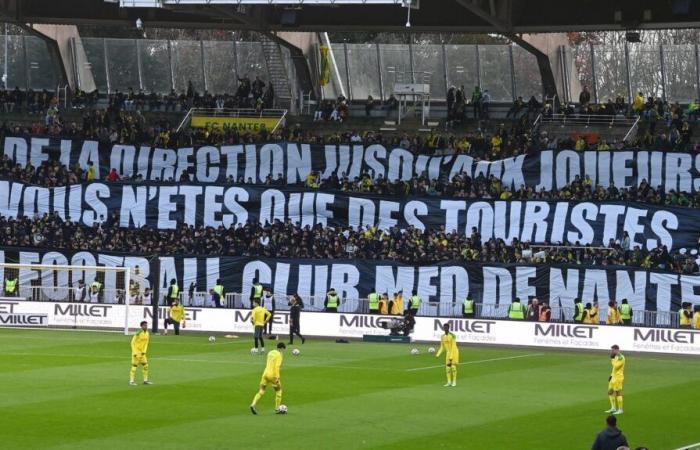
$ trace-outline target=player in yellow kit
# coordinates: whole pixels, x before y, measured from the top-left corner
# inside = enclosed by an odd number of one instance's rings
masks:
[[[272,317],[271,313],[266,309],[260,305],[260,300],[256,298],[253,302],[254,307],[251,313],[251,322],[254,327],[254,347],[257,351],[260,344],[261,352],[265,352],[263,336],[263,331],[267,323]]]
[[[143,384],[148,385],[152,384],[149,380],[149,367],[146,354],[147,353],[150,336],[147,328],[148,324],[146,320],[140,323],[140,330],[131,338],[131,350],[132,356],[131,363],[130,378],[129,385],[136,385],[135,378],[137,368],[139,364],[142,366],[143,374]]]
[[[283,342],[277,343],[277,350],[273,350],[268,353],[266,367],[262,375],[260,382],[260,387],[259,391],[255,396],[250,407],[251,413],[257,414],[256,404],[265,393],[268,384],[272,384],[275,394],[275,410],[277,414],[283,414],[287,412],[279,409],[282,399],[282,389],[280,377],[280,370],[283,359],[282,352],[287,348]]]
[[[185,314],[186,314],[184,306],[180,304],[176,298],[171,304],[169,315],[164,321],[164,334],[167,335],[168,333],[168,325],[171,324],[173,325],[176,335],[180,335],[180,330],[181,324],[184,329]]]
[[[612,371],[609,380],[608,394],[611,406],[612,407],[604,412],[617,415],[623,413],[623,397],[622,392],[624,380],[625,357],[620,353],[618,344],[611,347],[611,359]]]
[[[447,383],[443,386],[448,387],[450,386],[455,387],[457,378],[457,366],[459,363],[459,350],[457,346],[456,337],[453,333],[450,332],[450,327],[448,323],[443,325],[443,329],[445,333],[441,338],[441,345],[435,357],[439,357],[444,351],[446,354],[446,367]]]

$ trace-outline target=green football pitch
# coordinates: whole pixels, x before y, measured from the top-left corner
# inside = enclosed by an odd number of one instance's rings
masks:
[[[548,450],[589,449],[596,433],[604,427],[604,410],[609,407],[606,391],[610,364],[606,353],[462,346],[458,387],[446,388],[442,361],[427,353],[428,345],[381,344],[354,342],[342,344],[321,340],[308,340],[297,358],[287,351],[282,369],[284,400],[290,411],[285,417],[273,413],[274,398],[271,389],[258,405],[259,415],[253,417],[248,408],[266,361],[264,357],[251,355],[249,337],[232,340],[221,337],[211,344],[205,335],[152,336],[149,351],[152,385],[128,386],[130,358],[129,338],[117,333],[2,329],[0,333],[0,449],[313,449],[519,449]],[[626,353],[625,412],[617,421],[633,448],[644,445],[653,450],[674,449],[700,441],[699,411],[700,359]],[[408,352],[414,346],[421,352],[415,357]]]

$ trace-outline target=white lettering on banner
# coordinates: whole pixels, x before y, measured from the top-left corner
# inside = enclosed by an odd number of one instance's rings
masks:
[[[618,344],[623,350],[654,353],[667,353],[700,356],[700,331],[656,328],[629,327],[473,319],[417,317],[412,339],[416,341],[438,342],[443,333],[442,326],[447,322],[457,337],[458,342],[571,349],[588,348],[607,352],[612,344]],[[80,326],[102,328],[121,328],[124,324],[125,305],[99,305],[20,301],[12,302],[0,301],[0,316],[17,315],[46,316],[48,326]],[[355,314],[302,312],[301,331],[306,336],[361,338],[364,334],[388,335],[390,331],[383,328],[383,323],[393,318],[389,316]],[[226,333],[252,333],[250,309],[186,308],[187,327],[200,331]],[[141,320],[151,320],[152,307],[133,305],[129,307],[129,327],[137,329]],[[273,333],[287,333],[289,324],[288,312],[276,311],[273,320]],[[160,307],[159,318],[166,317],[167,308]]]
[[[276,179],[280,175],[290,183],[301,181],[316,168],[324,179],[335,173],[353,179],[365,172],[376,178],[381,177],[391,180],[405,180],[424,172],[431,180],[445,176],[450,179],[460,173],[472,178],[495,176],[504,186],[517,189],[520,185],[530,183],[538,190],[560,189],[578,177],[589,177],[593,183],[606,188],[613,184],[619,188],[629,188],[647,180],[651,186],[663,186],[666,191],[696,191],[700,189],[700,157],[678,152],[617,151],[605,152],[587,151],[583,152],[546,150],[530,156],[523,155],[496,161],[475,161],[468,155],[454,155],[430,157],[423,155],[415,156],[404,148],[388,148],[378,144],[364,145],[326,145],[323,150],[312,148],[311,144],[299,144],[291,142],[236,145],[231,146],[167,149],[116,143],[111,148],[100,151],[98,141],[9,136],[4,138],[3,151],[11,160],[23,166],[30,162],[36,166],[49,159],[56,159],[66,166],[78,165],[85,170],[90,160],[97,170],[96,179],[100,179],[113,167],[123,176],[142,175],[146,181],[177,181],[183,172],[188,172],[194,181],[206,183],[217,182],[229,177],[261,182],[269,175]],[[101,161],[99,154],[107,155]]]
[[[476,201],[432,199],[402,201],[309,191],[296,192],[286,189],[265,189],[258,187],[229,187],[213,185],[186,185],[141,186],[129,184],[106,184],[97,182],[61,187],[48,188],[0,180],[0,214],[6,217],[31,217],[55,213],[64,218],[92,226],[118,213],[120,227],[140,227],[147,225],[166,230],[174,229],[182,224],[213,227],[243,224],[252,216],[262,224],[290,220],[303,226],[328,225],[358,228],[370,226],[385,230],[412,225],[421,230],[443,228],[470,236],[474,227],[478,230],[484,243],[494,237],[510,243],[515,239],[538,243],[567,241],[573,243],[607,245],[611,239],[621,240],[625,231],[629,234],[632,247],[638,246],[650,250],[664,244],[669,250],[695,245],[695,212],[689,208],[675,207],[665,210],[655,206],[650,207],[588,202],[502,201]]]

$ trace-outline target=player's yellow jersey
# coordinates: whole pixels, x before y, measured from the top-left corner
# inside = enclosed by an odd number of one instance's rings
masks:
[[[131,344],[132,355],[139,355],[147,353],[150,337],[150,333],[147,331],[140,330],[132,337]]]
[[[170,318],[175,321],[177,322],[181,322],[184,320],[185,316],[185,310],[183,305],[179,304],[176,306],[174,306],[170,308]]]
[[[282,354],[277,350],[273,350],[268,353],[267,358],[267,362],[263,377],[273,380],[280,378],[280,369],[282,364],[283,358]]]
[[[611,363],[612,367],[611,378],[618,380],[624,379],[625,358],[622,354],[618,353],[615,357],[611,358]]]
[[[271,316],[271,314],[264,307],[260,306],[256,306],[252,311],[251,316],[251,320],[254,326],[264,326]]]
[[[446,362],[459,363],[459,350],[457,346],[456,336],[452,333],[448,333],[441,337],[441,344],[436,357],[439,357],[444,351],[446,354]]]

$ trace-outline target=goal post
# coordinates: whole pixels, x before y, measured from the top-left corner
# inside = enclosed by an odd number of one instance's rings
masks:
[[[112,328],[123,328],[125,334],[129,334],[129,306],[138,296],[139,287],[133,282],[132,271],[131,267],[73,265],[22,264],[15,263],[0,263],[0,285],[1,299],[6,302],[17,301],[21,302],[22,309],[31,310],[28,305],[35,305],[35,310],[49,310],[40,308],[39,304],[86,304],[111,306],[103,309],[104,316],[101,324],[107,324],[107,313],[109,309]],[[62,326],[71,326],[68,320],[53,315],[72,316],[73,320],[72,327],[84,326],[90,327],[92,322],[86,319],[82,320],[78,316],[86,316],[77,307],[55,307],[52,314],[53,325]],[[116,323],[117,317],[123,313],[123,322]]]

